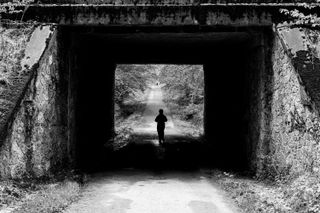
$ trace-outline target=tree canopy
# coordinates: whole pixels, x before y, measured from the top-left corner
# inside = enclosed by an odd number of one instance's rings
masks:
[[[116,70],[115,81],[115,103],[121,105],[127,98],[133,97],[137,94],[142,93],[147,89],[148,83],[156,78],[155,69],[156,67],[153,65],[138,65],[130,64],[128,65],[118,65]]]

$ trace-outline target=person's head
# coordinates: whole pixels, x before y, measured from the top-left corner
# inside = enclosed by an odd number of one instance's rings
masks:
[[[159,109],[159,114],[163,114],[163,109]]]

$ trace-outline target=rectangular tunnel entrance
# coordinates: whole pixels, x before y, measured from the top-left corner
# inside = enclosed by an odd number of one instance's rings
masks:
[[[268,70],[269,57],[268,46],[272,40],[270,28],[247,29],[249,28],[211,29],[163,27],[156,28],[146,27],[142,28],[122,27],[78,27],[62,26],[60,30],[61,39],[67,62],[65,66],[69,73],[69,135],[70,151],[74,159],[74,163],[81,169],[92,170],[116,166],[117,162],[111,160],[110,156],[115,155],[107,151],[105,144],[114,137],[114,110],[115,104],[114,95],[115,71],[117,64],[186,64],[203,66],[204,72],[204,136],[196,147],[188,147],[187,152],[182,155],[186,160],[183,164],[192,164],[216,166],[242,170],[253,168],[256,155],[255,151],[262,131],[261,116],[265,109],[261,106],[264,78]],[[128,161],[127,167],[133,161],[123,154],[124,161]]]

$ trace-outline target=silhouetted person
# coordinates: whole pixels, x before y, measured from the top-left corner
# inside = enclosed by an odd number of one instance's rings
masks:
[[[158,114],[155,120],[156,123],[157,121],[157,129],[159,140],[159,144],[163,144],[164,142],[164,136],[165,122],[167,122],[167,118],[166,117],[163,113],[163,111],[164,110],[160,109]]]

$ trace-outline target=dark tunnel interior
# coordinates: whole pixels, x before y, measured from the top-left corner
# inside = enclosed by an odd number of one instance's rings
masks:
[[[205,29],[161,28],[151,29],[147,27],[141,28],[127,28],[75,27],[65,26],[60,29],[62,42],[66,53],[67,61],[65,65],[69,71],[69,109],[72,115],[69,119],[72,124],[70,142],[74,148],[76,164],[80,168],[87,171],[93,171],[121,166],[137,166],[151,168],[160,164],[154,155],[156,151],[151,147],[143,147],[136,153],[132,153],[129,148],[121,153],[111,153],[105,150],[104,143],[113,136],[114,126],[114,103],[113,99],[114,79],[114,73],[117,64],[204,64],[205,82],[205,103],[204,126],[205,131],[204,142],[196,144],[178,144],[166,150],[168,158],[166,165],[177,165],[185,168],[201,166],[220,167],[241,171],[249,169],[250,163],[250,156],[254,155],[250,137],[255,139],[259,132],[249,132],[252,120],[257,119],[251,112],[252,105],[255,101],[256,96],[254,92],[259,86],[259,73],[263,72],[264,54],[261,35],[266,33],[266,29]]]

